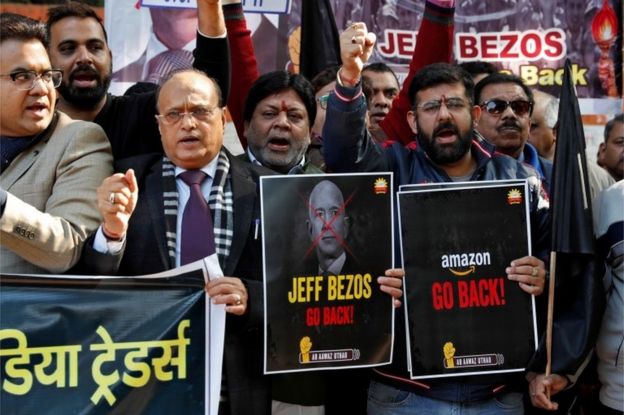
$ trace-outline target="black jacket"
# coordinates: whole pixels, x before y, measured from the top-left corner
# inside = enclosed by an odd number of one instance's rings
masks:
[[[389,171],[394,172],[394,182],[396,187],[407,184],[435,183],[452,181],[445,171],[433,163],[421,148],[412,149],[396,143],[387,148],[380,147],[370,136],[365,125],[366,100],[361,96],[350,101],[342,100],[337,95],[350,99],[358,95],[360,87],[347,88],[336,85],[337,94],[330,95],[323,132],[324,142],[324,154],[327,170],[332,172]],[[475,131],[470,151],[478,166],[469,180],[474,181],[495,180],[528,179],[530,196],[530,213],[533,254],[547,262],[550,242],[550,218],[547,201],[537,172],[529,165],[497,152]],[[469,383],[477,387],[468,399],[475,400],[486,398],[499,390],[498,385],[517,387],[523,383],[522,375],[493,375],[418,381],[410,380],[407,364],[404,324],[398,323],[395,327],[395,340],[392,364],[374,370],[375,378],[380,382],[392,385],[400,389],[441,399],[437,394],[448,383]],[[396,316],[400,323],[403,319],[404,311],[402,307],[397,309]]]
[[[268,377],[263,375],[263,314],[262,257],[261,239],[256,237],[255,224],[260,217],[259,177],[273,172],[263,168],[239,161],[228,153],[232,183],[234,219],[234,233],[230,252],[223,267],[224,275],[241,278],[245,284],[248,292],[248,310],[245,316],[239,317],[228,314],[224,350],[224,362],[230,413],[236,415],[270,414],[270,383]],[[138,203],[130,220],[124,249],[117,256],[97,253],[92,246],[93,236],[86,242],[78,272],[87,272],[96,274],[133,276],[161,272],[169,269],[170,265],[165,233],[162,168],[162,154],[151,154],[130,158],[117,163],[115,171],[124,171],[128,168],[134,168],[139,188]]]

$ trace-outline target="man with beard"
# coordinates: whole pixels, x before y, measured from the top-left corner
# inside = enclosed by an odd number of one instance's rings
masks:
[[[550,191],[550,184],[552,177],[552,162],[540,156],[536,148],[528,142],[534,101],[533,94],[530,88],[518,76],[501,73],[495,73],[484,78],[476,84],[473,97],[483,111],[477,125],[477,129],[487,141],[495,145],[497,150],[531,166],[537,171],[546,191]]]
[[[335,93],[329,97],[325,127],[323,131],[326,165],[334,172],[375,171],[393,171],[396,185],[436,182],[529,179],[532,247],[537,256],[544,258],[548,255],[549,231],[548,203],[542,198],[541,185],[534,169],[507,156],[495,152],[493,146],[485,141],[472,127],[481,115],[481,108],[472,103],[473,82],[470,75],[457,66],[441,63],[426,66],[414,76],[409,88],[413,108],[408,114],[408,121],[420,144],[415,150],[396,143],[384,150],[372,140],[365,126],[366,103],[361,90],[361,70],[374,48],[375,36],[368,33],[364,23],[356,23],[342,33],[340,38],[342,66],[339,72]],[[507,374],[487,376],[450,377],[443,380],[411,381],[406,365],[406,358],[404,325],[396,324],[397,335],[392,365],[375,370],[369,390],[368,414],[401,413],[447,413],[463,411],[467,413],[499,413],[503,404],[509,414],[523,414],[522,391],[526,386],[522,374]],[[508,279],[518,282],[521,289],[529,294],[538,295],[543,291],[546,273],[543,260],[535,256],[527,256],[513,261],[506,271]],[[404,310],[398,309],[398,317],[404,316]]]
[[[163,151],[155,119],[156,111],[156,101],[154,92],[127,96],[114,96],[107,93],[112,73],[112,54],[107,43],[107,34],[98,16],[86,5],[76,2],[71,2],[49,9],[48,14],[47,28],[50,41],[49,52],[53,67],[63,70],[63,81],[59,88],[60,96],[58,108],[74,119],[92,121],[103,127],[110,141],[115,160],[146,153]],[[222,14],[220,0],[204,0],[198,2],[198,32],[194,66],[217,80],[224,96],[227,97],[229,82],[229,66],[227,41],[225,37],[225,25],[216,26],[212,23],[216,21],[205,17],[217,13]]]

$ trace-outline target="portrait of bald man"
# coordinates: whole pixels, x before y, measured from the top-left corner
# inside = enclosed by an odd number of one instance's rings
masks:
[[[309,197],[309,218],[306,223],[311,242],[316,244],[316,257],[318,261],[318,274],[324,274],[339,275],[347,260],[347,256],[344,248],[349,231],[350,220],[345,211],[344,197],[340,189],[332,182],[328,180],[323,180],[314,187]]]

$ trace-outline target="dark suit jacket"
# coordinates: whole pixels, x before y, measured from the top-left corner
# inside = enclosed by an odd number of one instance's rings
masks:
[[[259,175],[273,174],[270,170],[239,161],[228,153],[232,181],[234,220],[234,234],[230,253],[223,268],[224,275],[241,278],[248,289],[248,309],[245,316],[240,317],[227,314],[224,360],[230,413],[238,415],[270,414],[270,381],[263,374],[263,311],[262,256],[261,237],[255,238],[255,223],[260,217]],[[91,237],[84,250],[79,271],[100,274],[132,276],[161,272],[170,268],[166,246],[162,178],[162,154],[149,154],[120,161],[116,166],[116,171],[124,171],[128,168],[134,168],[139,188],[138,203],[130,220],[124,251],[119,255],[104,255],[93,250]]]

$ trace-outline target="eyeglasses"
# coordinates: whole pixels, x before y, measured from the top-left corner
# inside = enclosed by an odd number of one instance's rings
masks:
[[[440,110],[443,103],[449,111],[454,113],[459,112],[466,108],[468,104],[465,100],[459,97],[453,97],[447,98],[443,96],[438,100],[432,100],[424,102],[416,106],[416,108],[421,109],[425,114],[430,115],[436,115]]]
[[[170,111],[162,115],[155,115],[157,119],[158,119],[167,125],[171,125],[175,124],[179,122],[187,115],[193,118],[198,121],[206,121],[210,120],[215,113],[217,108],[215,107],[209,108],[203,107],[199,107],[187,112],[183,112],[175,110]]]
[[[61,83],[63,74],[61,70],[52,70],[44,70],[40,73],[31,70],[29,71],[18,71],[3,75],[0,76],[5,77],[10,77],[12,81],[19,90],[30,90],[34,88],[37,79],[40,79],[47,84],[52,84],[54,88],[58,87]]]
[[[491,115],[499,115],[503,113],[510,106],[512,110],[517,116],[523,116],[532,112],[533,106],[533,102],[525,100],[520,100],[508,101],[497,99],[491,99],[480,104],[480,108],[481,107]]]
[[[319,97],[316,99],[319,104],[321,108],[325,110],[327,108],[327,104],[331,93],[329,93]]]

